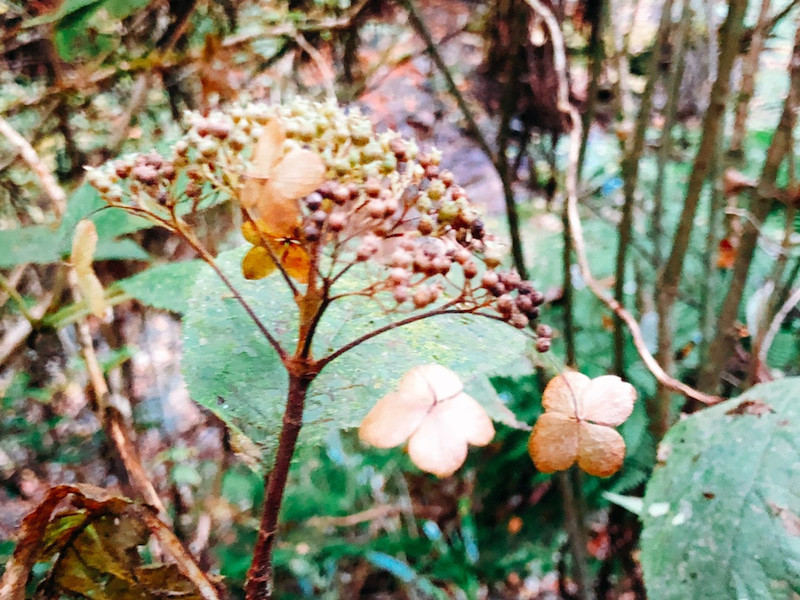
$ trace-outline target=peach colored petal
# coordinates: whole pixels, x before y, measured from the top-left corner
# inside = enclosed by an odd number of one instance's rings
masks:
[[[454,397],[463,390],[463,386],[457,374],[441,365],[435,364],[428,364],[415,367],[411,369],[402,377],[398,387],[399,393],[420,397],[428,397],[431,403]]]
[[[418,468],[441,477],[451,476],[463,463],[467,454],[467,442],[462,432],[451,424],[449,411],[446,406],[449,402],[439,403],[424,419],[422,423],[409,439],[408,453],[411,459]]]
[[[590,383],[590,378],[580,373],[572,371],[568,371],[557,376],[550,381],[544,391],[542,398],[542,403],[546,412],[556,412],[570,416],[575,416],[575,408],[583,391]]]
[[[270,236],[276,238],[284,238],[293,237],[300,220],[301,211],[297,199],[285,197],[276,192],[273,181],[269,180],[260,180],[259,195],[256,202],[260,224],[263,221],[263,230]]]
[[[601,425],[596,425],[585,421],[580,423],[578,434],[578,466],[592,476],[607,477],[617,472],[622,465],[625,455],[625,442],[619,433],[612,428]]]
[[[598,424],[610,426],[617,426],[624,422],[631,414],[636,397],[635,387],[616,376],[609,375],[595,378],[583,391],[579,399],[580,418]]]
[[[359,428],[359,438],[365,443],[380,448],[387,448],[396,446],[404,442],[417,430],[430,409],[431,405],[427,400],[402,395],[396,392],[391,392],[380,399],[363,420]]]
[[[494,438],[495,432],[492,421],[482,406],[469,395],[462,393],[453,398],[440,403],[447,412],[447,419],[450,427],[460,431],[468,443],[475,446],[486,446]]]
[[[318,154],[309,150],[301,149],[296,149],[287,153],[275,166],[272,172],[271,177],[276,193],[284,198],[296,199],[306,196],[318,188],[325,180],[326,167]]]
[[[576,461],[578,454],[578,422],[569,417],[555,412],[542,414],[537,421],[528,442],[528,451],[537,468],[542,472],[547,473],[568,469]]]
[[[273,176],[273,168],[282,154],[285,135],[282,127],[277,119],[270,119],[263,128],[252,157],[252,168],[249,174],[254,177],[267,178]]]

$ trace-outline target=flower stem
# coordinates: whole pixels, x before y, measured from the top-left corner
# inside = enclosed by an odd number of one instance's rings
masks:
[[[290,374],[288,396],[276,458],[272,469],[265,477],[266,493],[264,507],[251,565],[248,571],[245,586],[245,600],[270,600],[273,596],[272,554],[275,541],[278,519],[292,459],[301,427],[305,400],[308,389],[314,376]]]

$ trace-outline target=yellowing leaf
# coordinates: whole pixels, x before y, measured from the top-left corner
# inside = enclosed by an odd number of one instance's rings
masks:
[[[98,235],[94,223],[89,220],[82,220],[77,224],[73,240],[71,255],[71,262],[76,271],[83,271],[91,269],[94,255],[98,239]]]
[[[255,246],[248,251],[242,262],[242,271],[245,278],[251,280],[256,280],[261,279],[267,276],[277,268],[276,264],[265,247],[259,246]]]
[[[311,263],[309,255],[299,243],[287,240],[279,243],[270,244],[278,258],[288,275],[300,283],[304,284],[308,283],[310,264]]]
[[[580,468],[592,475],[603,477],[613,474],[621,467],[625,453],[624,439],[613,428],[626,420],[632,411],[636,393],[634,387],[615,376],[604,376],[592,379],[575,372],[567,372],[552,379],[543,393],[542,402],[546,412],[537,421],[528,443],[529,453],[540,472],[552,472],[566,469],[576,462]]]
[[[469,444],[480,446],[488,444],[494,436],[494,430],[491,420],[481,406],[463,391],[463,385],[456,374],[440,365],[432,364],[412,368],[402,377],[396,392],[391,392],[380,399],[363,421],[359,429],[359,437],[365,443],[383,448],[396,446],[408,440],[408,450],[411,460],[421,469],[441,477],[452,475],[463,463],[466,457]]]
[[[82,220],[77,224],[73,242],[71,256],[71,262],[76,275],[76,282],[81,294],[86,301],[92,314],[101,319],[106,312],[106,303],[103,288],[93,269],[92,265],[98,237],[94,223],[89,220]]]

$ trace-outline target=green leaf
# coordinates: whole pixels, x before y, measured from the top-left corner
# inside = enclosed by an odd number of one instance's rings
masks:
[[[57,262],[60,258],[60,246],[58,234],[46,226],[41,225],[0,231],[0,268],[6,268],[25,263],[46,264]]]
[[[26,21],[23,27],[28,28],[40,25],[59,21],[75,13],[79,13],[87,9],[95,9],[101,4],[103,0],[65,0],[56,11],[49,13],[40,16]]]
[[[100,239],[113,238],[155,226],[152,222],[144,218],[133,215],[120,208],[110,207],[104,202],[95,189],[87,184],[80,187],[70,196],[65,214],[62,219],[58,232],[65,249],[69,249],[76,224],[83,219],[89,219],[94,222]]]
[[[43,225],[39,225],[22,228],[0,231],[0,268],[7,268],[20,264],[49,264],[57,262],[68,255],[70,241],[65,241],[61,234]],[[148,260],[149,256],[138,244],[128,239],[117,240],[109,239],[103,239],[98,244],[94,260]]]
[[[800,434],[800,378],[788,378],[754,387],[745,394],[705,410],[675,425],[662,441],[662,452],[669,452],[666,464],[656,470],[646,490],[643,512],[642,562],[649,599],[660,600],[695,598],[727,600],[732,598],[763,599],[790,599],[800,592]]]
[[[183,314],[187,309],[189,300],[197,273],[209,268],[203,261],[195,260],[172,263],[168,263],[152,267],[134,276],[116,282],[124,291],[144,304],[157,308]]]
[[[331,427],[356,428],[373,404],[394,386],[410,367],[436,361],[456,371],[465,382],[465,389],[488,408],[491,415],[513,423],[514,418],[497,397],[486,376],[505,365],[521,361],[526,338],[508,325],[480,317],[440,316],[410,324],[374,338],[340,357],[323,370],[309,389],[300,443],[317,444]],[[288,382],[286,372],[278,357],[232,295],[210,270],[199,273],[185,316],[183,372],[192,397],[260,445],[267,458],[273,450],[280,430]],[[243,249],[221,254],[217,262],[256,313],[291,353],[297,341],[297,310],[289,289],[278,274],[256,282],[244,280],[240,273]],[[319,358],[362,334],[391,321],[374,301],[353,297],[332,303],[316,330],[314,352]],[[355,284],[342,282],[345,289]]]

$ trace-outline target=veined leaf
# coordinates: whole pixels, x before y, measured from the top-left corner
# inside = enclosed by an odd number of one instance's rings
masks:
[[[301,443],[313,443],[321,439],[330,427],[356,428],[376,401],[392,388],[407,369],[434,361],[452,368],[464,380],[464,390],[482,404],[490,416],[515,425],[515,421],[486,381],[487,375],[502,372],[504,366],[519,361],[525,346],[525,337],[505,324],[481,318],[447,315],[420,321],[374,338],[340,357],[321,372],[309,391]],[[277,439],[285,402],[288,379],[280,359],[229,292],[211,271],[199,274],[185,314],[183,372],[192,397],[257,443],[269,458]],[[293,351],[297,338],[297,309],[290,292],[280,276],[254,282],[248,281],[238,272],[244,248],[219,255],[218,263],[262,320],[288,350]],[[321,357],[362,334],[397,318],[386,316],[375,302],[361,297],[334,302],[318,326],[314,347],[315,356]]]
[[[783,600],[796,597],[800,590],[800,403],[800,378],[788,378],[754,387],[743,395],[707,409],[676,424],[663,439],[661,453],[670,453],[664,466],[657,468],[647,488],[643,506],[642,563],[649,598],[660,600],[699,598],[706,600],[725,600],[736,598]]]

